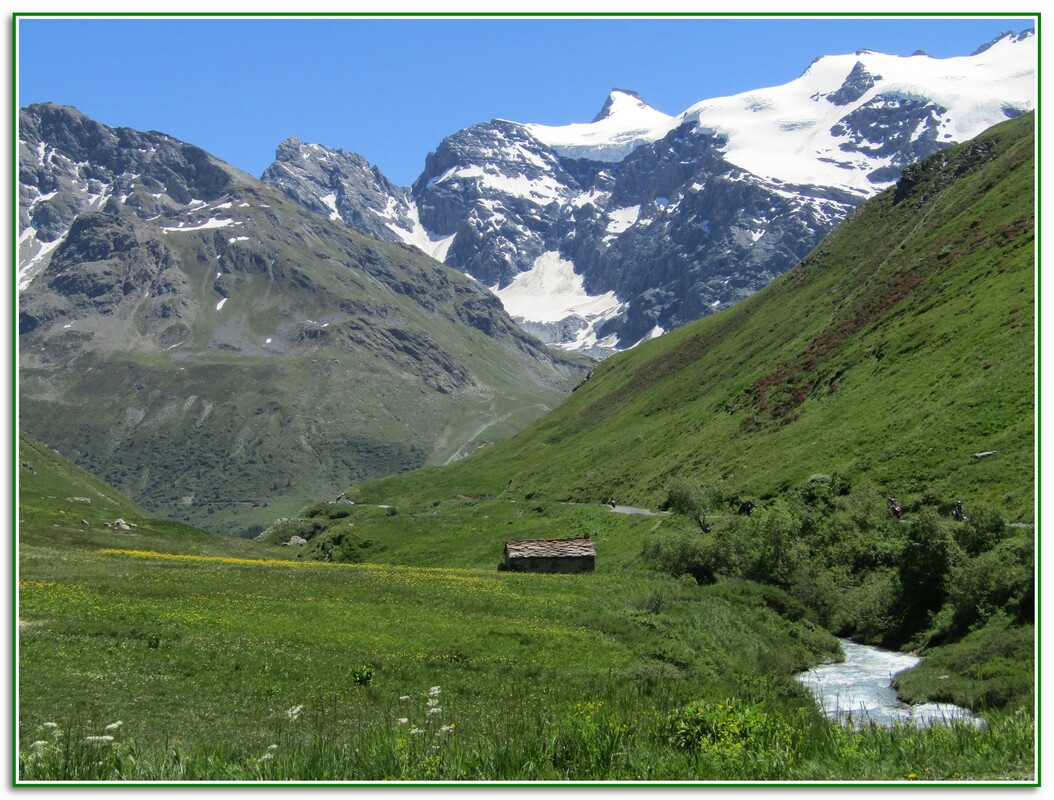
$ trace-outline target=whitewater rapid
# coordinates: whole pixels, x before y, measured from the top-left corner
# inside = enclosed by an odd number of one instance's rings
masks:
[[[876,647],[858,644],[844,639],[840,641],[847,660],[841,663],[823,665],[794,676],[812,692],[821,708],[828,717],[854,725],[876,724],[886,726],[898,723],[925,726],[963,720],[979,725],[984,723],[967,709],[949,704],[930,703],[910,705],[900,701],[891,680],[898,673],[915,666],[921,661],[919,657]]]

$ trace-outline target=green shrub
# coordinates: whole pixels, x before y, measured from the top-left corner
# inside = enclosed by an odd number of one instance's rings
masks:
[[[1010,533],[1009,527],[999,512],[989,506],[977,505],[970,509],[968,521],[956,527],[955,532],[955,539],[968,556],[977,556],[992,549],[1000,542],[1007,538]]]
[[[899,561],[899,572],[902,594],[902,602],[906,615],[906,621],[910,629],[916,630],[924,624],[926,615],[940,608],[945,599],[947,591],[947,578],[952,569],[962,556],[962,552],[948,529],[942,525],[934,512],[925,512],[909,524],[906,543]]]
[[[899,624],[897,609],[902,593],[896,569],[882,568],[866,573],[857,586],[843,587],[838,596],[838,602],[832,605],[828,623],[831,630],[842,636],[850,636],[859,641],[871,644],[893,643]]]
[[[646,539],[641,552],[642,558],[660,571],[675,577],[689,575],[699,583],[711,583],[715,580],[718,563],[718,554],[716,550],[713,537],[679,531],[665,531],[650,536]]]
[[[1001,541],[992,549],[973,558],[965,559],[956,566],[949,577],[948,597],[953,609],[955,626],[961,631],[979,622],[984,623],[998,613],[1003,613],[1019,623],[1031,622],[1034,618],[1035,590],[1035,544],[1031,536],[1023,536]]]
[[[761,776],[769,770],[782,771],[792,761],[797,745],[797,734],[779,712],[767,710],[764,701],[750,706],[734,699],[716,703],[696,702],[685,706],[671,716],[666,727],[667,741],[677,749],[699,752],[718,771],[733,769]]]
[[[707,515],[720,505],[720,492],[715,484],[702,484],[692,479],[684,477],[674,477],[667,484],[667,498],[663,507],[675,513],[684,515],[694,520],[703,532],[710,531],[706,520]]]
[[[752,538],[758,545],[756,556],[743,576],[761,582],[772,583],[785,588],[791,584],[793,575],[802,567],[807,556],[805,544],[801,537],[801,522],[786,503],[777,501],[749,518]]]
[[[374,675],[373,669],[368,666],[363,666],[352,670],[352,680],[355,685],[365,686],[369,686],[372,682]]]

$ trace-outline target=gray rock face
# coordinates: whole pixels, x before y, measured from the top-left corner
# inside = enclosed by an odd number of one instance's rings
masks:
[[[872,182],[883,183],[896,179],[904,166],[932,154],[949,143],[938,141],[939,127],[942,118],[949,111],[933,101],[905,98],[894,95],[880,94],[845,116],[831,128],[832,135],[850,137],[839,146],[844,152],[861,152],[874,157],[892,157],[892,163],[880,173],[871,173]]]
[[[828,95],[826,99],[833,104],[839,106],[845,106],[859,99],[874,86],[877,80],[882,80],[881,76],[875,76],[870,73],[862,62],[857,61],[853,68],[840,88],[836,91]]]
[[[47,270],[41,275],[36,288],[24,294],[19,311],[19,333],[25,335],[51,320],[98,315],[109,316],[121,313],[122,306],[133,310],[145,322],[162,323],[166,329],[169,322],[181,328],[179,321],[185,311],[193,302],[186,276],[178,267],[178,263],[155,229],[137,222],[133,216],[89,211],[77,216],[66,235],[64,245],[56,251]],[[162,336],[164,342],[172,336]]]
[[[578,213],[574,233],[563,252],[583,271],[586,287],[597,292],[613,290],[628,302],[624,312],[600,329],[600,336],[617,334],[619,347],[631,346],[656,326],[668,330],[725,307],[755,291],[802,258],[851,207],[850,198],[811,187],[775,186],[730,164],[722,157],[723,139],[685,127],[676,129],[655,144],[639,148],[629,158],[604,170],[596,189],[606,188],[611,196],[591,213]],[[639,207],[635,221],[615,236],[611,222],[619,209]]]
[[[422,226],[440,236],[455,235],[445,261],[487,285],[506,285],[547,248],[550,231],[563,219],[568,205],[582,191],[577,179],[566,170],[557,155],[517,123],[498,120],[468,128],[443,140],[435,151],[427,156],[425,170],[411,188]]]
[[[306,144],[294,137],[286,140],[277,149],[275,162],[263,173],[262,179],[309,209],[332,219],[338,219],[363,232],[383,240],[399,242],[404,240],[393,232],[392,225],[408,230],[413,228],[413,207],[406,191],[390,182],[382,173],[359,155],[314,144]]]
[[[488,286],[506,287],[544,253],[553,251],[572,265],[590,296],[613,292],[624,302],[618,313],[597,325],[596,337],[614,343],[597,355],[631,346],[657,329],[668,330],[726,307],[752,293],[795,264],[859,202],[859,198],[827,187],[788,185],[766,180],[730,164],[723,156],[726,140],[686,123],[658,141],[643,145],[619,162],[603,162],[562,157],[519,123],[496,120],[459,131],[443,140],[427,158],[425,169],[407,195],[359,158],[291,140],[284,143],[264,178],[310,209],[334,217],[333,205],[348,224],[373,232],[379,221],[392,232],[380,209],[398,209],[400,224],[409,229],[414,206],[420,225],[432,238],[453,237],[443,260]],[[914,105],[883,97],[838,123],[850,146],[883,154],[903,151],[903,164],[940,146],[931,135],[908,141],[921,122],[938,120],[942,110],[932,104]],[[551,324],[520,320],[527,330],[549,342],[573,342],[590,322],[574,314]],[[840,90],[826,98],[837,105],[861,96],[876,80],[862,67],[849,74]],[[355,174],[375,176],[375,181],[335,179],[355,163]],[[604,120],[612,104],[611,97],[594,120]],[[343,209],[358,208],[357,224]],[[322,203],[323,192],[336,197]]]
[[[178,209],[195,199],[207,202],[218,198],[244,175],[196,147],[160,133],[106,127],[73,108],[51,104],[38,104],[19,110],[19,135],[20,233],[32,225],[40,242],[52,242],[64,233],[82,210],[102,207],[110,197],[122,197],[122,204],[142,219],[155,218]]]
[[[853,206],[851,197],[820,188],[776,186],[729,164],[721,154],[726,141],[685,125],[652,144],[640,147],[619,163],[561,158],[519,124],[497,121],[463,130],[445,140],[427,160],[426,169],[412,189],[423,225],[440,234],[455,236],[445,262],[472,275],[486,285],[505,287],[545,251],[554,251],[573,264],[590,295],[614,291],[627,305],[598,329],[598,337],[615,337],[617,349],[631,346],[657,327],[667,330],[727,306],[758,289],[802,258]],[[562,341],[581,331],[581,318],[573,316],[555,324],[521,323],[548,341]]]

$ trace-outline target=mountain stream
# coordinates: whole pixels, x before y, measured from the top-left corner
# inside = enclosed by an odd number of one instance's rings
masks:
[[[910,706],[899,700],[896,691],[891,685],[893,676],[918,664],[919,657],[871,646],[862,645],[843,639],[841,644],[846,657],[845,662],[823,665],[799,674],[795,677],[814,694],[821,708],[827,716],[858,727],[870,723],[887,726],[897,723],[925,726],[959,720],[966,720],[978,725],[984,724],[967,709],[948,704],[927,703]]]

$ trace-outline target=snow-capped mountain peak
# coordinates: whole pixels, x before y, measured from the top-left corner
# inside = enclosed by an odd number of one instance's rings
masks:
[[[817,58],[799,78],[786,84],[704,101],[685,111],[678,119],[728,137],[727,160],[761,177],[792,184],[834,186],[865,198],[895,182],[902,167],[942,146],[969,139],[997,122],[1028,111],[1035,103],[1035,41],[1032,36],[1005,34],[973,56],[938,59],[926,55],[892,56],[868,50]]]
[[[1016,34],[1011,31],[1006,31],[1000,34],[990,41],[982,45],[973,52],[970,56],[975,56],[980,54],[999,44],[1011,44],[1035,37],[1035,29],[1027,29]]]
[[[533,136],[548,146],[560,156],[570,158],[583,158],[604,162],[619,162],[639,146],[662,138],[674,125],[677,119],[649,106],[637,92],[616,88],[611,91],[602,109],[590,123],[577,123],[561,126],[530,124],[523,125]]]
[[[1036,106],[1036,41],[1031,31],[1000,36],[968,57],[936,58],[919,51],[906,57],[865,50],[817,58],[799,77],[785,84],[702,101],[675,117],[656,110],[633,91],[613,89],[592,122],[550,126],[497,119],[456,132],[439,143],[408,195],[367,203],[366,215],[381,218],[387,234],[420,248],[490,287],[527,329],[563,346],[602,355],[733,304],[794,265],[860,202],[893,184],[907,165]],[[334,204],[348,224],[339,187],[320,181],[310,190],[321,213],[331,213]]]
[[[591,122],[596,123],[615,116],[619,116],[625,118],[630,115],[650,114],[661,113],[649,105],[640,94],[632,90],[614,88],[608,96],[604,105]]]

